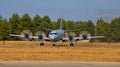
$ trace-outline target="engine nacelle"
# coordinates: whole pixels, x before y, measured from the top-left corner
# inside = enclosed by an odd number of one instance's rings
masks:
[[[38,40],[43,40],[43,36],[42,35],[38,35]]]
[[[24,38],[29,38],[29,34],[27,33],[25,33],[24,36]]]
[[[68,37],[70,41],[73,41],[73,37],[74,36],[70,35]]]
[[[83,40],[87,40],[88,39],[86,34],[83,34],[82,36]]]

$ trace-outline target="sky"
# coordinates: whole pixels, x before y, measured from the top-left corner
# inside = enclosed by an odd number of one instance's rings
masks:
[[[37,14],[38,14],[42,17],[46,15],[48,15],[50,17],[52,21],[56,21],[59,17],[63,17],[66,20],[82,21],[86,21],[90,19],[91,20],[95,23],[98,18],[102,18],[104,20],[108,22],[112,20],[113,18],[120,17],[120,0],[0,0],[0,15],[4,16],[3,17],[3,18],[7,18],[9,19],[12,15],[13,13],[17,13],[21,16],[25,14],[26,13],[28,13],[31,17],[32,18]]]

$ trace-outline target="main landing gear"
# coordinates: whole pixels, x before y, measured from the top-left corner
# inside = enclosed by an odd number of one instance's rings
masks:
[[[44,43],[40,43],[40,46],[44,46]]]
[[[75,45],[72,43],[70,43],[70,47],[73,47]],[[40,46],[44,46],[44,43],[40,43]],[[56,46],[56,44],[52,44],[52,46]]]
[[[44,43],[40,43],[40,46],[44,46]],[[56,44],[52,44],[52,46],[56,46]]]

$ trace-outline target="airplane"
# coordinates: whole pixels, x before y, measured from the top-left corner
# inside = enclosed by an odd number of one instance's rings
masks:
[[[84,35],[81,37],[73,37],[72,35],[68,35],[68,37],[65,37],[65,32],[70,31],[76,31],[74,30],[66,30],[66,31],[62,29],[62,19],[61,17],[60,28],[56,30],[48,29],[45,28],[45,30],[50,30],[51,31],[48,35],[48,37],[45,37],[41,35],[35,36],[31,36],[27,33],[26,33],[23,35],[9,34],[9,36],[13,36],[26,38],[30,39],[34,38],[32,39],[38,39],[40,42],[40,46],[44,46],[44,42],[42,41],[48,40],[52,42],[55,42],[62,40],[63,41],[68,41],[71,43],[68,45],[73,46],[74,46],[74,45],[73,41],[76,40],[80,40],[85,39],[83,40],[90,38],[106,38],[103,36],[96,36],[88,37]],[[56,46],[56,44],[54,43],[54,44],[51,45]]]

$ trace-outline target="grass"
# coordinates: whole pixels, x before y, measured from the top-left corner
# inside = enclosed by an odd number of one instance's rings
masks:
[[[64,47],[46,47],[47,46],[49,46],[47,45],[52,43],[48,43],[47,42],[45,47],[41,47],[39,47],[39,42],[35,42],[23,41],[8,41],[4,44],[7,45],[7,46],[3,46],[3,43],[1,41],[0,43],[2,46],[0,46],[0,61],[85,61],[90,62],[88,61],[97,62],[120,62],[120,48],[101,48],[95,47],[97,48],[86,48],[72,47],[72,48],[68,46],[67,47],[68,43],[62,43],[66,46]],[[88,43],[75,43],[75,46],[116,46],[120,47],[120,44],[118,43],[110,43],[112,44],[104,43],[93,43],[92,45]],[[63,46],[61,42],[56,44],[58,44],[58,46]],[[11,46],[8,47],[8,45],[9,45]],[[23,46],[20,46],[21,45]]]
[[[39,42],[37,41],[4,41],[6,42],[0,41],[0,45],[4,45],[15,46],[37,46],[38,47],[39,46]],[[101,46],[106,47],[120,47],[120,43],[103,43],[105,42],[101,43],[97,42],[91,43],[77,42],[74,42],[74,45],[77,46],[83,46],[81,47],[86,46],[96,46],[100,47],[98,46],[103,47]],[[57,46],[69,46],[69,42],[56,42]],[[45,42],[45,46],[50,46],[53,44],[50,42]]]
[[[120,49],[113,49],[107,48],[108,49],[103,48],[105,49],[101,48],[52,48],[48,47],[32,48],[16,48],[0,47],[0,61],[90,61],[105,62],[120,62]]]

